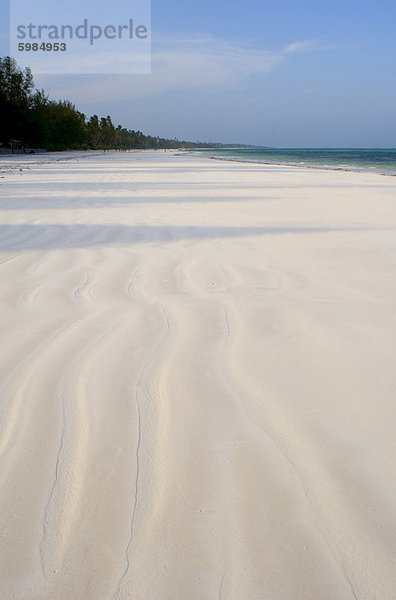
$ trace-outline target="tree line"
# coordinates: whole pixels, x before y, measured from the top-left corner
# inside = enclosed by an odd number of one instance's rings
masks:
[[[29,68],[20,69],[13,57],[0,58],[0,145],[8,146],[12,140],[17,140],[24,148],[42,148],[49,151],[79,149],[132,149],[196,147],[208,147],[214,144],[188,142],[155,137],[114,125],[109,115],[100,119],[96,114],[88,118],[82,112],[78,111],[73,103],[68,100],[50,100],[43,90],[35,90],[32,72]]]

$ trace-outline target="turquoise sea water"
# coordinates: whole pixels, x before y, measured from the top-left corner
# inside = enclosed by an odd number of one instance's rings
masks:
[[[196,151],[217,158],[268,164],[286,165],[315,168],[360,171],[370,171],[379,173],[383,175],[391,175],[396,176],[396,149],[312,149],[308,148],[304,149],[241,148],[235,149],[201,149]]]

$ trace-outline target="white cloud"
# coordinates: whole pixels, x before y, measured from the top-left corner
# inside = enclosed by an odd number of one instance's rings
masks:
[[[152,55],[152,75],[95,77],[97,76],[62,78],[62,86],[58,86],[56,80],[45,77],[36,77],[36,87],[44,87],[54,98],[72,98],[77,104],[89,102],[112,100],[125,100],[146,97],[170,91],[176,92],[188,89],[226,89],[245,84],[251,76],[270,73],[287,60],[287,55],[312,48],[313,42],[295,42],[278,51],[270,51],[248,47],[203,36],[189,39],[182,38],[162,39],[157,38]],[[125,55],[120,55],[119,60],[125,61]],[[118,58],[114,55],[114,66]]]
[[[314,49],[314,41],[310,40],[306,40],[308,41],[298,41],[290,44],[286,46],[283,50],[283,54],[287,54],[296,53],[300,52]]]

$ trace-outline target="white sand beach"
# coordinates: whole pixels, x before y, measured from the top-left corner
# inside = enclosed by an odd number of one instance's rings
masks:
[[[2,157],[0,163],[0,599],[5,600],[390,600],[396,599],[396,178],[372,174],[218,161],[195,154],[143,152]]]

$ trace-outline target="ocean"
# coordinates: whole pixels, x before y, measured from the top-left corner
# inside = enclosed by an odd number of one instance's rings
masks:
[[[194,152],[204,153],[214,158],[270,164],[337,170],[358,171],[367,171],[374,172],[384,175],[396,176],[396,149],[361,149],[355,148],[351,149],[343,148],[300,148],[296,149],[290,148],[283,149],[263,148],[233,148],[221,149],[213,148],[194,150]]]

